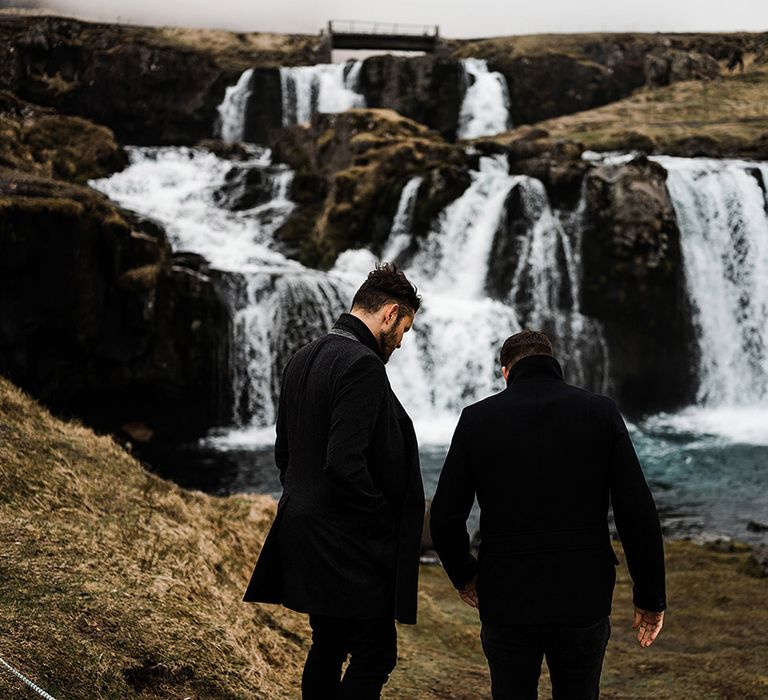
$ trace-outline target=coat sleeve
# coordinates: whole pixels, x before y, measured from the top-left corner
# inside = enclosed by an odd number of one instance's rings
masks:
[[[611,402],[609,413],[610,436],[609,481],[615,523],[624,548],[628,568],[633,581],[633,602],[636,607],[650,611],[658,612],[666,609],[665,580],[665,565],[662,533],[654,501],[646,481],[625,424],[615,404]]]
[[[287,413],[288,393],[286,390],[289,361],[284,370],[281,385],[281,389],[278,407],[278,414],[276,424],[275,461],[279,471],[280,482],[284,485],[285,479],[285,474],[288,467],[289,459],[289,450],[287,420]]]
[[[371,355],[356,360],[339,379],[333,391],[328,442],[324,472],[346,493],[346,504],[359,513],[362,525],[377,534],[390,531],[393,523],[393,514],[383,494],[375,484],[368,469],[366,453],[383,404],[387,400],[388,388],[384,367],[379,359]]]
[[[467,521],[473,505],[475,496],[475,485],[470,463],[469,450],[465,440],[465,430],[464,413],[462,413],[451,443],[439,480],[437,489],[430,510],[430,527],[433,544],[447,574],[456,588],[460,589],[465,587],[477,573],[477,561],[470,551],[470,538],[467,528]]]

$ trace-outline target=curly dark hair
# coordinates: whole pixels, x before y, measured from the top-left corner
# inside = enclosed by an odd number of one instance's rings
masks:
[[[508,370],[518,361],[523,358],[534,355],[545,355],[554,356],[553,346],[547,335],[542,331],[530,330],[524,330],[507,338],[500,351],[500,364]]]
[[[358,308],[371,313],[378,311],[385,304],[395,302],[401,305],[397,317],[401,317],[406,314],[413,315],[420,308],[421,298],[417,293],[417,289],[393,263],[385,262],[377,265],[375,269],[369,273],[367,278],[355,294],[352,303],[352,308]]]

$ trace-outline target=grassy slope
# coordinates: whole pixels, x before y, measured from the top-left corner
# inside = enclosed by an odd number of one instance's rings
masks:
[[[218,498],[183,490],[147,472],[108,437],[98,436],[76,423],[58,421],[5,379],[0,378],[0,620],[0,655],[26,672],[52,693],[68,700],[111,698],[211,698],[295,698],[308,630],[302,617],[276,607],[242,605],[240,597],[275,507],[270,498],[257,496]],[[650,651],[637,648],[628,625],[630,586],[622,566],[615,598],[614,632],[606,662],[603,697],[610,699],[764,698],[768,692],[768,652],[764,630],[768,627],[768,581],[745,574],[746,552],[720,554],[688,543],[669,543],[670,610],[666,633]],[[439,567],[422,567],[419,626],[400,628],[400,664],[384,694],[386,700],[423,698],[464,700],[489,698],[486,668],[479,644],[476,614],[460,602]],[[0,697],[20,700],[30,696],[17,682],[0,672]],[[544,676],[542,694],[549,687]]]
[[[743,150],[751,144],[768,138],[768,66],[751,64],[744,74],[724,75],[718,82],[686,81],[659,88],[641,88],[629,97],[601,107],[540,122],[535,125],[548,131],[553,138],[566,138],[581,142],[588,148],[599,150],[623,149],[635,141],[633,134],[641,134],[656,143],[656,152],[677,151],[675,144],[684,138],[703,137],[711,139],[725,150]],[[523,133],[531,127],[522,127],[517,131],[513,131],[497,139],[503,141]]]
[[[27,11],[0,7],[0,19],[4,15],[11,17],[58,17],[64,20],[74,20],[80,23],[75,41],[86,43],[97,34],[108,32],[117,44],[131,42],[150,46],[178,48],[212,54],[223,67],[242,69],[256,65],[290,65],[308,63],[312,57],[325,56],[322,39],[318,35],[306,34],[282,34],[266,32],[238,32],[221,29],[194,28],[101,22],[69,13],[61,13],[49,9]]]
[[[183,490],[148,473],[108,437],[97,436],[84,427],[55,419],[5,380],[0,380],[0,620],[0,655],[27,672],[57,697],[72,698],[286,698],[301,657],[297,635],[303,632],[303,622],[295,615],[240,604],[240,596],[274,508],[266,497],[218,499]],[[0,697],[29,697],[6,677],[0,675]]]

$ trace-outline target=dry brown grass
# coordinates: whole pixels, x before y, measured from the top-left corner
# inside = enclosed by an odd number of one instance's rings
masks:
[[[659,153],[681,139],[695,137],[707,137],[723,143],[736,139],[748,144],[768,137],[768,68],[752,64],[744,74],[728,75],[717,81],[687,81],[660,88],[641,88],[628,98],[597,108],[544,121],[535,125],[548,131],[553,138],[569,138],[583,143],[586,147],[601,150],[621,148],[632,132],[647,137],[656,143]],[[503,138],[514,138],[518,132],[512,131]]]
[[[275,606],[247,606],[239,601],[274,510],[274,501],[261,495],[218,498],[184,490],[147,472],[109,437],[99,436],[77,423],[57,420],[7,380],[0,380],[0,654],[61,700],[141,699],[239,700],[296,698],[308,631],[303,617]],[[622,566],[614,604],[614,629],[603,678],[603,697],[609,700],[682,700],[721,699],[757,700],[768,696],[768,652],[764,630],[768,628],[768,579],[751,578],[745,571],[747,552],[718,553],[687,543],[668,544],[670,613],[664,634],[649,651],[638,648],[629,629],[630,581]],[[487,670],[479,644],[477,615],[461,602],[438,567],[422,567],[419,626],[400,626],[400,662],[382,697],[386,700],[478,700],[489,697]],[[33,697],[16,681],[0,671],[0,698],[18,700]],[[548,697],[549,682],[543,676],[540,698]]]
[[[108,436],[98,436],[83,426],[56,420],[4,379],[0,383],[0,656],[27,673],[56,697],[73,698],[290,698],[302,656],[303,618],[278,608],[256,607],[241,603],[242,592],[274,509],[272,499],[257,496],[220,499],[186,491],[147,472]],[[0,676],[0,696],[26,699],[26,692],[5,676]]]

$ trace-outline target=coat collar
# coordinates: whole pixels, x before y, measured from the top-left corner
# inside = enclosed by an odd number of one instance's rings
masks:
[[[380,345],[370,330],[365,323],[350,313],[342,313],[332,328],[343,330],[351,333],[362,343],[370,349],[383,361],[384,361]]]
[[[509,373],[507,383],[508,386],[514,383],[529,381],[563,381],[563,372],[559,363],[554,357],[545,355],[532,355],[524,358],[515,363]]]

